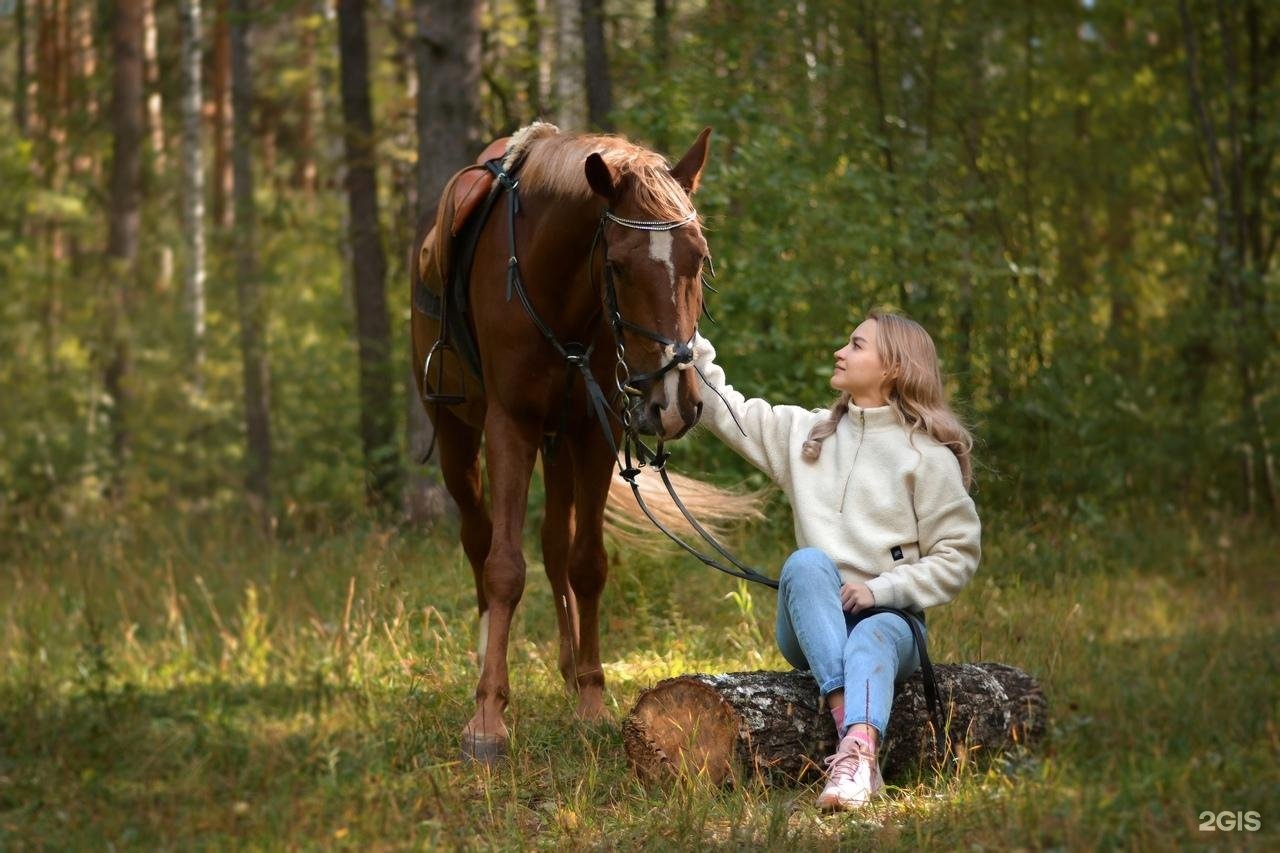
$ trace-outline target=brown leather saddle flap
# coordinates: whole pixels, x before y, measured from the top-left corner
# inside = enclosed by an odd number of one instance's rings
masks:
[[[487,169],[470,168],[463,172],[454,185],[454,216],[451,226],[451,235],[456,236],[479,205],[488,194],[495,179],[493,173]],[[505,154],[510,137],[504,137],[491,143],[476,160],[476,165],[481,165],[492,159],[499,158]]]

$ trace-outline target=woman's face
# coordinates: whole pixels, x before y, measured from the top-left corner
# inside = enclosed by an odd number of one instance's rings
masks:
[[[850,392],[856,404],[864,407],[882,405],[886,402],[884,392],[886,384],[885,369],[881,362],[877,349],[877,320],[869,319],[863,322],[853,331],[847,344],[834,353],[835,363],[830,383],[833,389]]]

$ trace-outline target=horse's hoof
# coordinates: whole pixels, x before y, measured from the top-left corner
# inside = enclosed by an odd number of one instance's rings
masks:
[[[485,735],[464,733],[462,737],[462,760],[466,763],[478,763],[491,766],[507,758],[507,739],[496,735]]]

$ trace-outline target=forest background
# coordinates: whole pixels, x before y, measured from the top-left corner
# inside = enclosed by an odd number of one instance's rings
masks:
[[[714,128],[711,158],[698,196],[718,274],[707,328],[735,385],[755,395],[814,406],[827,404],[830,354],[870,307],[890,305],[920,320],[936,338],[950,391],[978,438],[975,496],[987,530],[986,597],[1045,588],[1044,611],[999,605],[1000,619],[1036,619],[1062,605],[1110,601],[1125,576],[1160,642],[1266,652],[1230,676],[1256,714],[1240,716],[1239,778],[1214,797],[1214,808],[1275,803],[1248,768],[1275,753],[1276,591],[1267,579],[1276,567],[1280,185],[1273,174],[1280,137],[1280,7],[1259,1],[1166,3],[745,0],[380,0],[272,0],[0,0],[0,536],[5,712],[0,719],[0,839],[72,831],[48,803],[67,796],[91,817],[74,831],[175,838],[174,800],[130,830],[94,781],[117,764],[96,744],[125,697],[160,689],[172,707],[199,701],[178,687],[302,682],[381,690],[384,711],[407,689],[393,677],[439,619],[435,653],[454,661],[432,686],[465,706],[468,578],[433,466],[416,463],[430,436],[409,376],[407,251],[419,213],[486,141],[542,117],[569,129],[611,130],[677,158],[704,125]],[[623,691],[687,663],[739,667],[779,660],[695,641],[671,658],[671,611],[747,631],[766,649],[771,601],[756,612],[745,589],[706,605],[682,598],[688,567],[615,551],[615,575],[646,575],[618,593],[667,667],[615,673]],[[352,612],[394,639],[388,613],[427,613],[413,638],[353,676]],[[761,477],[708,437],[678,447],[679,470],[729,484],[762,485]],[[1038,653],[995,648],[1068,694],[1048,625],[1084,643],[1094,629],[1046,617]],[[1076,802],[1046,838],[1095,842],[1118,830]],[[783,511],[739,540],[767,563],[784,555],[790,528]],[[1153,844],[1179,834],[1198,801],[1126,830]],[[954,654],[976,654],[989,609],[958,610]],[[468,823],[428,817],[416,838],[466,840]],[[542,822],[563,837],[592,829],[579,811]],[[238,836],[247,819],[236,805],[210,832]],[[1198,593],[1221,610],[1183,613],[1174,602]],[[68,716],[84,702],[83,742],[67,735]],[[1148,814],[1146,802],[1111,796],[1119,812]],[[125,718],[153,726],[158,712],[132,706]],[[422,769],[398,752],[378,768]],[[749,840],[775,831],[744,817]],[[316,839],[339,832],[316,813]],[[681,814],[713,814],[714,797]],[[301,663],[316,643],[327,664]],[[276,706],[254,693],[255,714]]]

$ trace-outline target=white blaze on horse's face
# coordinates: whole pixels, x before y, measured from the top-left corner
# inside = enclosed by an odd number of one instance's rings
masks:
[[[676,275],[673,254],[673,239],[672,232],[668,230],[650,232],[650,239],[649,252],[650,258],[662,264],[668,272],[672,304],[676,306]]]

